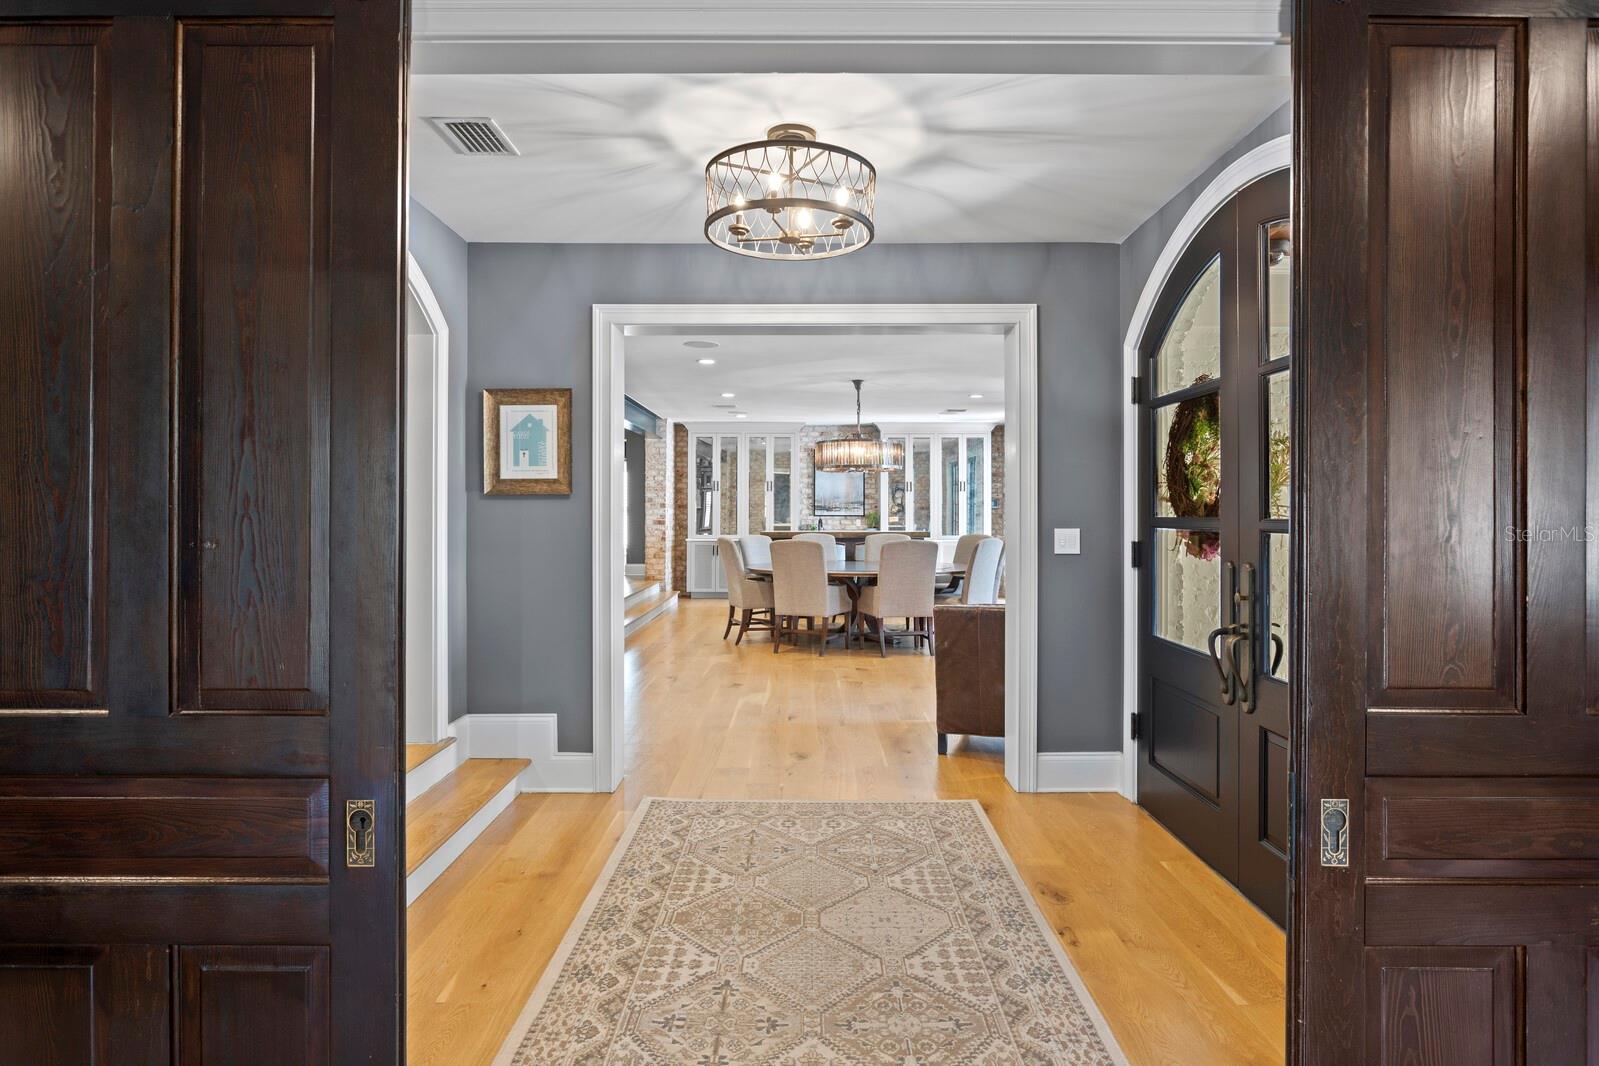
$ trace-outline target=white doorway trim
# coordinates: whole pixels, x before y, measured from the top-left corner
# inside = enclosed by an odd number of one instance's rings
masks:
[[[1006,385],[1005,443],[1007,574],[1005,776],[1016,791],[1037,790],[1038,435],[1037,412],[1038,345],[1036,304],[644,304],[593,306],[592,457],[593,475],[593,730],[596,791],[613,792],[620,783],[625,765],[622,605],[624,560],[622,526],[624,365],[626,336],[647,333],[701,332],[721,327],[782,327],[941,331],[961,329],[998,334],[1005,339]]]
[[[407,251],[407,288],[418,304],[432,332],[432,397],[434,402],[433,435],[426,445],[432,452],[434,476],[432,497],[424,501],[405,500],[404,507],[424,506],[430,509],[433,535],[432,583],[434,619],[432,648],[435,715],[435,741],[449,736],[450,716],[448,561],[448,444],[451,431],[449,373],[449,328],[440,304],[416,259]],[[416,442],[405,441],[406,448]]]
[[[1209,183],[1177,225],[1147,279],[1133,313],[1123,345],[1124,374],[1127,381],[1139,374],[1139,346],[1157,299],[1178,259],[1201,227],[1240,190],[1259,178],[1291,166],[1292,135],[1284,135],[1253,148],[1228,165]],[[1139,628],[1138,595],[1139,573],[1129,565],[1123,575],[1123,696],[1124,710],[1121,794],[1130,801],[1137,802],[1138,744],[1131,739],[1132,715],[1138,710]],[[1123,457],[1123,517],[1124,539],[1128,544],[1138,538],[1138,407],[1129,403],[1124,412]]]

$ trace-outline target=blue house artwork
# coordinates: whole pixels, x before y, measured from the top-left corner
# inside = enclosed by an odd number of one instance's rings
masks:
[[[515,467],[523,469],[542,468],[548,465],[548,429],[544,421],[528,413],[510,429]]]

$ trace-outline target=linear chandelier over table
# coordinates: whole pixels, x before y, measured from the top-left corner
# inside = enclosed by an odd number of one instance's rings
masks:
[[[735,146],[714,157],[706,166],[707,206],[705,234],[713,244],[739,254],[771,260],[804,260],[836,257],[864,247],[874,238],[875,168],[856,152],[817,141],[815,129],[795,122],[770,127],[766,139]]]

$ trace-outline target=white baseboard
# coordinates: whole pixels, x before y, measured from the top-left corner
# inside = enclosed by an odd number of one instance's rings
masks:
[[[521,792],[595,792],[595,759],[592,753],[566,753],[558,750],[557,717],[552,713],[481,714],[466,714],[451,724],[458,739],[457,747],[465,748],[465,758],[527,758],[532,763],[517,779]]]
[[[1036,784],[1038,792],[1120,792],[1123,782],[1123,757],[1120,751],[1104,752],[1041,752],[1037,754],[1036,771]]]
[[[518,779],[512,779],[409,875],[406,880],[406,906],[411,905],[476,839],[493,821],[511,805],[518,791]]]
[[[462,741],[458,738],[456,742],[435,753],[422,763],[405,774],[406,800],[408,804],[456,769],[466,758]]]
[[[644,563],[634,564],[630,563],[625,565],[624,574],[629,577],[642,577],[646,576],[646,568]]]

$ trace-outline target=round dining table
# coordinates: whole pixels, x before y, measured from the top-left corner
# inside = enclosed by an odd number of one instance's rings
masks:
[[[863,588],[877,579],[879,571],[879,563],[860,560],[838,560],[830,559],[826,561],[828,581],[842,584],[849,598],[851,608],[848,626],[852,632],[857,624],[857,604]],[[935,583],[941,585],[954,578],[964,578],[966,571],[964,566],[940,564],[935,571]],[[747,565],[746,569],[750,574],[770,580],[774,569],[770,563],[756,565]]]

